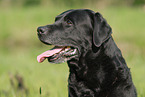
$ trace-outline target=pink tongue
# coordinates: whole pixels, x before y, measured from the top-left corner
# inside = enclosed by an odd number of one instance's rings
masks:
[[[44,61],[46,57],[49,57],[61,51],[63,48],[57,48],[50,50],[46,51],[43,53],[37,56],[37,61],[40,63]]]

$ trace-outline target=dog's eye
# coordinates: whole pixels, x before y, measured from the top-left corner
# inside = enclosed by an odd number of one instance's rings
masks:
[[[72,21],[68,19],[67,21],[66,19],[66,23],[69,25],[73,24]]]

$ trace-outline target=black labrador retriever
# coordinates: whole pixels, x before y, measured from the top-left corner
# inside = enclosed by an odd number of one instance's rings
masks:
[[[69,93],[69,97],[137,97],[136,89],[132,81],[130,70],[127,66],[125,61],[122,55],[120,50],[115,43],[111,35],[112,31],[109,25],[99,12],[96,13],[90,10],[86,9],[78,9],[74,10],[69,10],[62,13],[55,18],[55,23],[50,25],[42,26],[37,28],[39,38],[41,42],[50,45],[54,45],[55,47],[43,53],[37,57],[38,62],[43,62],[47,58],[49,62],[54,63],[59,63],[67,61],[70,71],[68,82]]]

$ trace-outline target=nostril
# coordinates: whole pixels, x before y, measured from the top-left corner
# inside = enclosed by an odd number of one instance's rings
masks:
[[[42,27],[38,27],[37,30],[37,31],[39,34],[43,34],[45,31]]]
[[[41,33],[43,33],[45,32],[41,29],[39,29],[40,34]]]

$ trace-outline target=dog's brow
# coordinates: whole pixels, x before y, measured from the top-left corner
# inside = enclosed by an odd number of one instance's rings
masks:
[[[65,15],[64,20],[70,19],[68,16],[66,16]]]
[[[59,20],[62,16],[58,15],[60,16],[56,16],[55,18],[55,21]]]

